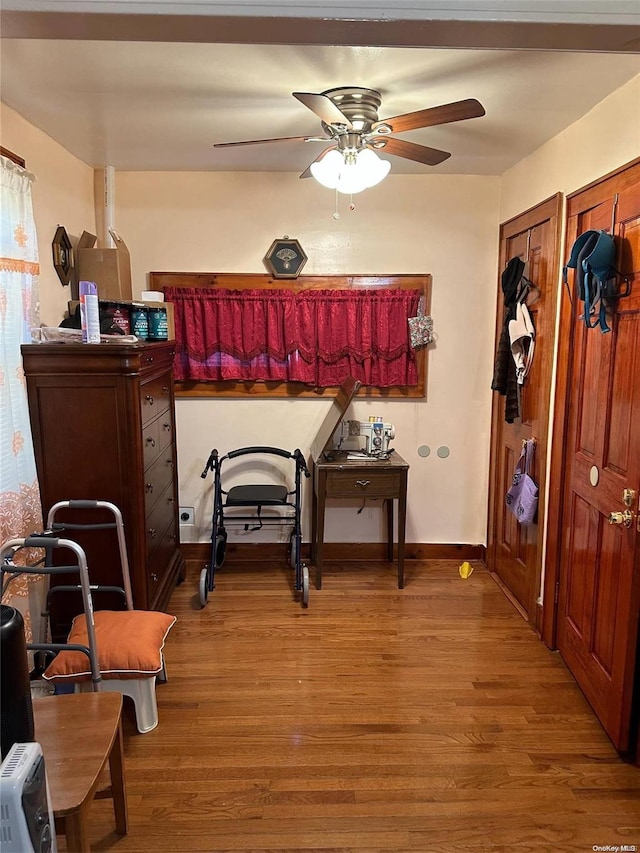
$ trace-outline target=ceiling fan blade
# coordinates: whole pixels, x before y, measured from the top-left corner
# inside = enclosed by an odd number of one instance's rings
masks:
[[[346,125],[350,130],[352,126],[350,121],[327,95],[320,94],[297,92],[293,92],[292,95],[317,115],[325,124],[332,125],[337,124]]]
[[[212,146],[215,148],[220,148],[249,145],[287,141],[295,141],[312,142],[319,141],[324,142],[328,141],[328,137],[319,137],[298,136],[294,137],[285,137],[261,139],[236,142],[220,143],[216,143]]]
[[[368,147],[372,148],[376,153],[386,153],[412,160],[421,163],[433,166],[437,165],[450,157],[451,153],[440,150],[394,138],[384,137],[384,145],[380,145],[381,139],[376,140],[376,145],[369,144]]]
[[[306,168],[304,172],[299,175],[300,179],[305,178],[312,177],[311,166],[314,163],[319,162],[331,151],[336,149],[338,145],[331,145],[321,152],[310,165]]]
[[[475,99],[467,99],[461,101],[425,109],[410,113],[381,120],[373,124],[371,130],[375,131],[380,125],[387,125],[392,128],[393,133],[403,132],[415,129],[455,122],[485,115],[485,111],[482,105]]]

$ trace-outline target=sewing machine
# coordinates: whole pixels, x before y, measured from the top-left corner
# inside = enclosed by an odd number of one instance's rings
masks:
[[[395,428],[392,424],[386,423],[378,418],[365,422],[361,422],[353,420],[343,420],[334,436],[334,445],[336,449],[365,456],[386,458],[390,452],[389,443],[395,436]]]

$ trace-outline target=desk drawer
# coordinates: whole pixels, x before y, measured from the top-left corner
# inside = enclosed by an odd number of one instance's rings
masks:
[[[333,498],[341,497],[346,498],[358,497],[397,498],[399,493],[401,470],[386,470],[377,471],[372,469],[356,471],[340,470],[327,472],[326,485],[326,498]]]

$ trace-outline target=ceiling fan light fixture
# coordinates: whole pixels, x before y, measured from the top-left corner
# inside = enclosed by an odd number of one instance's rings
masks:
[[[344,159],[341,153],[336,150],[333,150],[326,154],[322,159],[311,164],[310,169],[312,176],[323,186],[330,189],[336,189],[341,169],[344,164]]]
[[[391,165],[389,161],[380,159],[374,152],[368,149],[363,149],[357,152],[350,151],[340,152],[336,150],[330,152],[321,160],[314,163],[309,167],[312,175],[321,185],[345,194],[356,194],[381,182],[389,172]]]

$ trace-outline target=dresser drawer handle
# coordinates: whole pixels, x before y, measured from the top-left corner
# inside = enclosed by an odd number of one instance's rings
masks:
[[[369,484],[370,486],[370,481],[368,480],[358,480],[357,479],[356,484],[362,488],[366,488]]]
[[[168,459],[167,458],[166,463],[168,467],[172,467],[174,466],[174,462],[173,459]]]
[[[162,391],[164,395],[168,397],[170,394],[170,390],[169,386],[163,386]]]
[[[150,406],[154,405],[154,400],[153,396],[149,395],[146,395],[145,399],[148,403]]]
[[[151,575],[151,577],[152,581],[156,582],[158,581],[158,577],[157,573],[152,572]]]
[[[169,432],[171,431],[171,423],[167,422],[166,421],[163,425],[163,429]]]
[[[155,538],[156,534],[156,530],[154,528],[150,528],[149,530],[148,528],[148,534],[151,538]]]
[[[147,437],[146,439],[146,443],[148,446],[155,447],[156,445],[155,439],[152,437]]]
[[[150,355],[146,357],[146,359],[147,363],[151,363],[154,361],[154,357],[151,355]]]
[[[152,494],[154,490],[154,487],[152,483],[146,483],[146,492]]]

